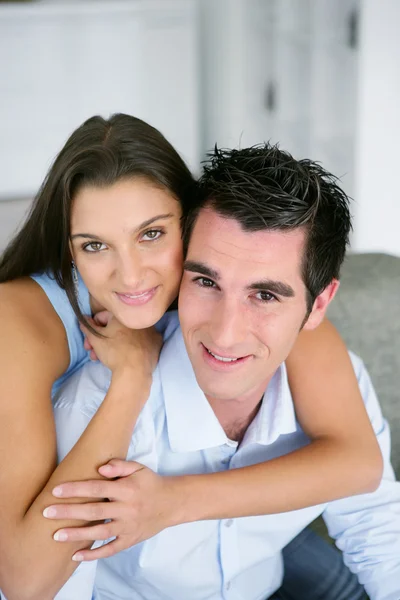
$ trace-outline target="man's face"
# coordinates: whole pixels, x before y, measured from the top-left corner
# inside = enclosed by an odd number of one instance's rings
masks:
[[[201,211],[194,227],[189,245],[179,299],[179,316],[186,347],[199,385],[210,400],[259,399],[277,368],[287,357],[302,326],[306,313],[306,290],[300,273],[305,240],[304,230],[244,232],[235,220],[224,218],[211,209],[207,208]],[[322,303],[324,293],[317,299],[304,327],[313,329],[322,319],[328,302]]]

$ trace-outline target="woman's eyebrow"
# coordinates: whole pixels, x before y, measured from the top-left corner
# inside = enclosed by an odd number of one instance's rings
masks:
[[[165,214],[161,214],[151,218],[141,223],[134,231],[137,232],[146,227],[150,225],[154,222],[158,220],[171,218],[175,215],[172,213],[167,213]]]
[[[173,213],[167,213],[161,214],[150,218],[150,219],[146,220],[136,227],[132,232],[133,233],[138,232],[158,220],[167,219],[173,217]],[[101,238],[95,234],[87,233],[77,233],[72,235],[70,239],[72,240],[79,237],[81,238],[90,239],[100,240]]]
[[[97,236],[93,234],[87,233],[78,233],[71,236],[70,239],[73,240],[77,238],[93,239],[96,240],[100,241],[100,238]]]

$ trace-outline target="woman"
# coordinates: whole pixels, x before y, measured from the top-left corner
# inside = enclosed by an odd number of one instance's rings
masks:
[[[181,221],[189,207],[195,183],[182,160],[159,132],[136,118],[116,114],[107,121],[98,117],[91,118],[73,133],[52,166],[24,226],[7,248],[0,265],[1,307],[0,447],[9,458],[0,473],[2,494],[0,516],[0,587],[8,598],[52,598],[77,565],[70,558],[84,543],[57,544],[53,541],[54,523],[42,517],[43,509],[55,503],[52,489],[60,482],[99,478],[97,468],[113,457],[125,457],[137,416],[147,398],[161,342],[152,326],[160,319],[177,296],[182,266]],[[176,512],[163,518],[158,529],[179,521],[180,508],[194,520],[204,518],[223,518],[288,510],[374,489],[380,478],[381,462],[379,450],[365,410],[345,347],[334,328],[327,323],[314,332],[302,333],[287,363],[290,383],[300,424],[313,440],[308,448],[264,464],[198,479],[195,498],[186,496],[184,486],[169,490]],[[79,328],[79,320],[96,354],[112,371],[111,385],[103,404],[74,448],[57,467],[51,397],[66,377],[88,360]],[[115,317],[101,330],[89,316],[105,308]],[[240,485],[241,494],[230,494],[230,507],[226,501],[226,491]],[[329,481],[319,482],[322,468],[330,473]],[[141,539],[158,532],[147,530]]]

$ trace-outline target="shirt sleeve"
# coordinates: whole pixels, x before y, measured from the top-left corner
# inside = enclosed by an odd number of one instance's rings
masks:
[[[55,596],[54,600],[81,600],[95,600],[97,596],[95,588],[95,580],[97,564],[97,561],[82,562],[64,585]]]
[[[56,429],[57,441],[58,461],[61,462],[77,442],[85,430],[104,399],[110,384],[111,374],[100,362],[88,362],[77,372],[70,376],[57,392],[54,401],[54,414]]]
[[[390,433],[388,425],[382,415],[378,401],[369,376],[361,360],[355,367],[360,389],[383,455],[384,465],[384,472],[381,484],[375,492],[344,499],[330,503],[323,514],[329,533],[336,541],[338,548],[342,551],[345,564],[356,574],[372,600],[400,600],[400,483],[396,481],[390,461]]]

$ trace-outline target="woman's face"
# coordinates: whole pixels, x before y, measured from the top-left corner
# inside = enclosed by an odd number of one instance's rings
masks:
[[[142,178],[122,180],[108,187],[97,187],[87,186],[80,189],[73,201],[71,217],[71,250],[77,268],[90,293],[94,310],[104,308],[111,312],[121,323],[130,328],[137,329],[146,328],[153,325],[160,319],[177,295],[182,273],[183,257],[180,226],[181,208],[178,201],[169,192]]]

